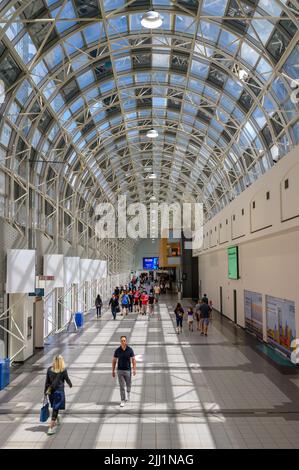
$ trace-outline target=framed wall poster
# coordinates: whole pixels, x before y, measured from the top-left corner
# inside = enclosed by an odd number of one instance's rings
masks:
[[[254,292],[244,290],[244,298],[245,320],[245,328],[249,331],[255,334],[259,339],[263,340],[263,315],[262,298],[262,294]]]
[[[295,302],[290,300],[277,298],[270,296],[266,296],[266,306],[267,328],[267,338],[268,342],[290,357],[292,352],[291,343],[296,337],[295,314]]]

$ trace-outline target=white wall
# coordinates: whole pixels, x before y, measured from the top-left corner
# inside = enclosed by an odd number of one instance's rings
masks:
[[[263,300],[265,304],[265,294],[295,301],[296,319],[296,330],[299,335],[299,278],[298,274],[299,258],[299,145],[290,154],[282,159],[268,172],[204,226],[204,246],[199,255],[199,278],[202,284],[202,292],[206,292],[213,301],[214,307],[220,311],[220,285],[223,289],[223,313],[233,320],[233,289],[237,290],[237,300],[238,322],[241,326],[245,326],[244,304],[244,289],[263,294]],[[239,260],[240,280],[228,280],[228,263],[227,248],[232,245],[239,245]],[[266,321],[264,304],[264,338],[266,341]],[[285,180],[288,180],[288,188],[285,188]],[[270,200],[265,196],[269,190]]]

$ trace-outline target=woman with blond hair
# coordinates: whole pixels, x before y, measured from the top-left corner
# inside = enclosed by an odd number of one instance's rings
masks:
[[[52,417],[49,429],[48,430],[48,435],[51,435],[55,433],[55,425],[60,423],[58,417],[59,410],[65,410],[65,399],[64,382],[66,381],[71,389],[72,383],[69,379],[63,356],[57,355],[54,359],[52,366],[48,368],[47,373],[45,385],[45,395],[48,395],[52,409]]]

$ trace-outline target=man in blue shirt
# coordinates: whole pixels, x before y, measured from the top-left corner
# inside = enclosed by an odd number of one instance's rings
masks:
[[[131,383],[131,361],[132,359],[133,374],[135,377],[136,373],[136,360],[134,352],[132,348],[127,345],[127,336],[121,336],[120,340],[121,342],[121,346],[115,350],[114,355],[112,362],[112,376],[115,377],[115,368],[117,363],[117,371],[120,389],[121,399],[120,407],[124,407],[125,403],[130,401]],[[125,385],[127,390],[127,400],[126,398],[125,389]]]

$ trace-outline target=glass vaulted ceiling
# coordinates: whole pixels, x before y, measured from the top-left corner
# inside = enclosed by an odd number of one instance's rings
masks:
[[[62,166],[66,180],[85,200],[94,205],[101,200],[116,201],[117,194],[126,194],[129,202],[137,201],[146,202],[154,195],[158,201],[194,200],[204,202],[206,217],[212,216],[262,174],[299,142],[298,99],[295,80],[299,78],[299,13],[297,0],[129,0],[70,0],[66,1],[42,0],[0,0],[0,77],[6,86],[6,99],[0,110],[1,117],[0,142],[2,154],[5,149],[16,158],[29,146],[36,159],[35,168],[40,175],[58,160],[66,163]],[[152,30],[143,28],[140,21],[143,13],[153,8],[163,16],[162,28]],[[146,132],[153,128],[160,132],[156,140],[148,139]],[[156,179],[148,178],[154,172]]]

